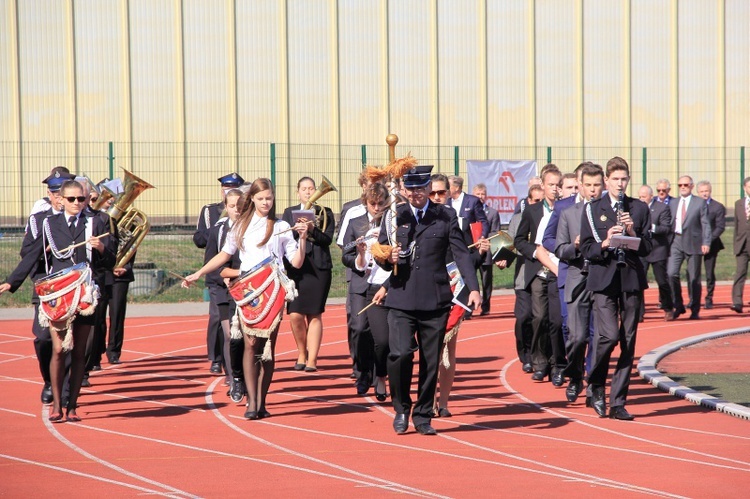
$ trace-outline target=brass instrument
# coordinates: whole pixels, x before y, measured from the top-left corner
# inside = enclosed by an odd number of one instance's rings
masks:
[[[98,198],[95,203],[91,204],[91,208],[95,210],[99,210],[107,204],[110,199],[115,197],[116,195],[111,189],[102,184],[100,187],[96,188],[98,194]]]
[[[119,242],[116,259],[115,268],[123,267],[133,256],[138,247],[150,229],[150,224],[145,213],[131,206],[135,199],[144,191],[155,187],[136,176],[131,172],[123,168],[124,173],[123,190],[114,203],[107,212],[112,219],[117,221]]]
[[[337,190],[333,184],[324,176],[322,176],[322,180],[319,186],[304,205],[304,209],[309,210],[313,205],[317,206],[315,202],[316,201],[329,192]],[[328,222],[328,216],[325,209],[321,207],[320,214],[316,216],[316,225],[321,231],[325,232]]]

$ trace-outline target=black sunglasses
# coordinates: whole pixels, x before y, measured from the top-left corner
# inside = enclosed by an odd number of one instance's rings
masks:
[[[92,202],[94,202],[98,201],[98,197],[94,197],[90,198],[91,203]]]
[[[77,196],[79,197],[72,196],[63,197],[69,202],[72,203],[76,201],[76,200],[80,203],[82,203],[86,201],[86,197],[84,196]]]
[[[430,197],[438,196],[442,196],[446,194],[447,192],[447,190],[434,190],[430,192]]]

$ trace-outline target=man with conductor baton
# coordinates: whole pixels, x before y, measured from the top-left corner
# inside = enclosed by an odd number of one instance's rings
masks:
[[[442,348],[452,297],[449,277],[446,267],[446,253],[450,249],[467,287],[470,291],[468,305],[475,310],[479,308],[481,301],[476,273],[458,223],[455,209],[429,202],[432,166],[416,166],[403,175],[405,191],[408,202],[397,207],[395,233],[385,216],[379,239],[380,245],[391,245],[390,258],[382,264],[385,270],[393,270],[385,303],[388,308],[389,343],[388,372],[392,399],[396,415],[392,426],[398,435],[407,432],[410,412],[416,431],[424,435],[435,435],[436,431],[431,425],[440,354]],[[413,404],[410,395],[414,353],[419,345],[419,376],[417,401]]]
[[[607,195],[588,204],[584,210],[581,221],[580,247],[582,256],[590,261],[589,276],[586,283],[586,289],[593,293],[593,315],[595,319],[595,349],[588,381],[592,394],[590,402],[599,417],[606,417],[605,387],[611,354],[619,342],[621,350],[611,383],[610,403],[611,407],[609,417],[620,420],[633,420],[632,416],[625,408],[634,356],[637,327],[643,291],[647,286],[646,276],[640,257],[647,255],[652,246],[648,231],[651,226],[650,213],[647,204],[624,194],[629,180],[629,168],[626,161],[619,157],[613,157],[606,165],[606,182]],[[629,237],[628,246],[618,240],[623,236]]]

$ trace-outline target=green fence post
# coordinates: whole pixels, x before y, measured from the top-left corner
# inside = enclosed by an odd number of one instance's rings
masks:
[[[642,151],[642,185],[648,185],[647,180],[647,148],[643,146]]]
[[[454,174],[455,176],[459,176],[459,148],[458,146],[454,146]]]
[[[361,145],[361,155],[362,169],[366,168],[367,164],[367,160],[366,145],[362,144],[364,145]]]
[[[108,157],[109,175],[108,177],[110,180],[114,178],[114,158],[115,160],[114,153],[113,143],[111,140],[108,144]]]
[[[740,151],[740,199],[745,195],[744,188],[744,184],[743,182],[745,178],[745,146],[741,146]]]
[[[551,146],[548,146],[547,149],[547,164],[548,164],[552,163],[552,150]]]
[[[270,143],[270,177],[272,185],[276,186],[276,160],[275,143]]]

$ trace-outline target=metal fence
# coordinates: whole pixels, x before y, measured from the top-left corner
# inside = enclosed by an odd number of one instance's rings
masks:
[[[185,292],[173,289],[177,279],[169,272],[183,273],[198,268],[202,262],[202,251],[192,245],[191,237],[200,208],[205,204],[218,201],[221,194],[217,178],[231,171],[238,171],[246,180],[269,176],[276,187],[277,213],[296,202],[296,181],[304,175],[318,180],[324,175],[338,188],[320,199],[319,203],[338,213],[343,203],[360,195],[357,179],[364,165],[383,165],[388,157],[387,145],[341,145],[215,142],[102,142],[84,143],[62,142],[0,142],[0,277],[8,276],[17,262],[24,224],[33,203],[46,193],[41,181],[53,166],[66,165],[73,172],[86,175],[94,181],[121,176],[120,166],[125,167],[157,188],[145,191],[134,204],[148,215],[154,227],[139,251],[138,262],[145,267],[139,274],[144,282],[137,286],[142,300],[177,300],[201,298],[200,291]],[[690,174],[696,181],[705,179],[712,182],[716,199],[731,207],[734,200],[742,195],[742,180],[745,176],[745,148],[538,147],[423,146],[399,143],[397,157],[411,153],[422,164],[434,164],[436,172],[466,176],[466,159],[536,160],[539,166],[552,161],[564,171],[571,171],[584,160],[605,164],[614,155],[623,156],[631,166],[631,194],[642,184],[654,185],[659,178],[666,178],[675,183],[679,175]],[[333,248],[335,268],[331,296],[344,296],[345,286],[338,248]],[[495,286],[510,286],[512,280],[503,273],[497,273]]]

